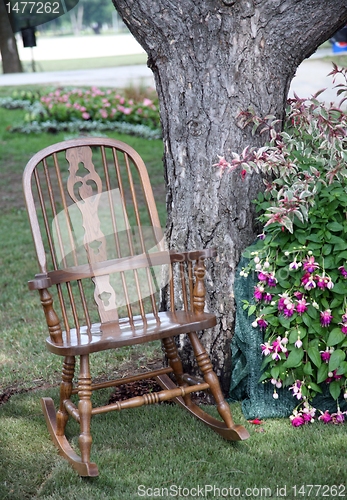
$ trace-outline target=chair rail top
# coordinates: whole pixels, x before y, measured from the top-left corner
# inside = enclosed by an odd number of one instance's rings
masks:
[[[83,137],[85,138],[72,139],[53,144],[37,152],[28,162],[25,168],[23,176],[23,185],[25,186],[33,171],[37,164],[46,157],[52,154],[76,147],[87,146],[106,146],[115,148],[128,154],[134,161],[138,165],[140,165],[140,171],[143,167],[147,173],[147,170],[141,157],[134,148],[123,142],[116,139],[101,137]]]

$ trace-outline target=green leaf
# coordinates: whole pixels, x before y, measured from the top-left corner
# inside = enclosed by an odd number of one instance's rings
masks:
[[[327,342],[327,344],[329,347],[337,345],[345,339],[345,335],[342,332],[340,328],[334,328],[330,333]]]
[[[257,305],[256,307],[256,305],[251,305],[248,310],[248,317],[254,314],[256,310]]]
[[[272,378],[277,379],[279,375],[280,370],[279,366],[274,366],[271,370],[271,374]]]
[[[304,355],[304,353],[303,349],[298,349],[296,348],[290,352],[288,357],[286,361],[284,362],[283,366],[287,368],[294,368],[300,365]]]
[[[331,231],[336,232],[341,232],[343,229],[343,225],[337,222],[331,222],[327,224],[327,228]]]
[[[307,314],[313,319],[317,319],[318,317],[318,312],[316,308],[315,308],[311,305],[310,305],[307,310]]]
[[[340,349],[336,349],[331,355],[331,356],[329,360],[329,372],[333,372],[335,369],[339,368],[340,364],[345,360],[345,353]]]
[[[316,392],[321,393],[323,392],[321,388],[315,383],[314,382],[310,382],[309,384],[310,388]]]
[[[326,380],[328,376],[328,366],[326,363],[322,363],[318,369],[317,374],[317,383],[319,384]]]
[[[342,361],[338,369],[337,370],[336,374],[339,375],[346,375],[347,373],[347,361]]]
[[[338,294],[347,295],[347,282],[339,282],[337,283],[336,283],[333,289],[333,292]]]
[[[340,385],[338,381],[334,381],[329,384],[329,389],[330,393],[334,400],[337,400],[340,394],[341,390],[341,389]]]
[[[307,351],[309,357],[316,367],[320,367],[322,363],[322,360],[319,351],[316,347],[309,347]]]
[[[313,375],[313,370],[312,366],[310,362],[306,362],[308,363],[305,363],[303,368],[304,374],[309,376]]]

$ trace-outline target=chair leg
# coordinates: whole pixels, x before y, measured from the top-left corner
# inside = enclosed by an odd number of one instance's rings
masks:
[[[91,413],[92,409],[91,396],[92,393],[91,388],[91,380],[89,362],[89,355],[82,355],[80,358],[80,372],[78,384],[78,394],[79,398],[78,409],[80,417],[80,428],[79,445],[81,453],[82,462],[89,463],[90,461],[90,456],[92,441],[92,437],[90,431]]]
[[[60,398],[59,409],[56,416],[57,422],[57,435],[62,437],[65,433],[65,429],[68,419],[69,415],[65,408],[64,401],[70,399],[72,391],[72,382],[74,374],[75,368],[75,356],[66,356],[64,360],[62,372],[62,381],[60,385]]]
[[[173,337],[163,338],[162,341],[170,366],[173,370],[176,380],[177,384],[180,386],[187,386],[188,384],[183,381],[183,376],[184,372],[183,367],[178,351],[176,344]],[[191,406],[191,395],[187,393],[183,398],[187,406]]]
[[[81,361],[81,369],[79,385],[79,390],[81,409],[79,409],[83,415],[81,419],[81,450],[82,458],[73,450],[65,435],[65,428],[68,418],[68,414],[65,408],[64,401],[70,398],[72,389],[72,382],[75,360],[73,356],[65,358],[63,367],[62,382],[60,388],[60,403],[58,411],[56,412],[52,398],[42,398],[41,403],[47,426],[53,441],[59,452],[64,458],[68,460],[80,476],[98,476],[98,470],[96,464],[89,462],[91,441],[89,425],[90,421],[91,404],[90,397],[91,392],[90,387],[91,383],[90,379],[88,355],[86,361]],[[88,407],[90,407],[89,416],[88,415]],[[83,409],[87,406],[87,412]],[[89,405],[88,402],[88,392],[89,394]]]
[[[214,371],[207,352],[201,344],[195,332],[189,334],[193,349],[199,366],[202,372],[204,379],[210,386],[211,392],[216,402],[218,411],[223,420],[223,422],[211,416],[190,400],[189,404],[181,397],[175,398],[174,401],[186,409],[193,415],[207,425],[216,432],[226,439],[234,441],[247,439],[249,435],[248,431],[241,425],[235,425],[232,418],[229,406],[225,400],[221,390],[218,378]],[[176,386],[171,379],[166,375],[156,377],[158,381],[164,389],[172,389]]]

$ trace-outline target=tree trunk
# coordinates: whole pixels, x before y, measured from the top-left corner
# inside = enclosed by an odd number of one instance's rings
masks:
[[[21,62],[19,58],[18,50],[15,37],[13,32],[11,26],[7,9],[3,0],[0,0],[0,50],[1,54],[2,62],[3,73],[17,73],[22,72]]]
[[[165,153],[164,159],[168,210],[167,234],[171,248],[179,250],[217,246],[218,260],[208,267],[207,280],[208,309],[217,314],[217,325],[213,330],[204,333],[203,340],[209,351],[225,392],[229,388],[231,360],[230,343],[233,330],[235,314],[233,287],[236,267],[243,249],[255,239],[256,231],[251,201],[262,187],[261,179],[254,175],[242,180],[240,172],[219,176],[214,164],[218,162],[218,155],[231,159],[231,151],[241,153],[246,146],[261,146],[267,139],[260,135],[252,136],[250,129],[244,128],[238,116],[240,111],[252,108],[262,116],[270,114],[282,120],[290,83],[299,64],[336,31],[347,19],[346,0],[255,0],[251,1],[209,0],[174,2],[170,0],[114,0],[115,6],[132,33],[148,53],[148,63],[154,73],[159,96]],[[190,364],[190,351],[185,349],[186,363]]]

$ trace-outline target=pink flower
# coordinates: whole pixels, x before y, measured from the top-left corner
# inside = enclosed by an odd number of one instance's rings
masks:
[[[269,303],[270,302],[272,301],[273,296],[269,293],[265,293],[263,297],[263,299],[264,301]]]
[[[317,262],[316,263],[313,256],[310,256],[303,261],[303,269],[309,273],[313,273],[319,266]]]
[[[254,290],[254,298],[258,301],[259,301],[263,298],[264,288],[263,286],[259,285],[257,285]]]
[[[320,313],[320,322],[323,327],[325,327],[329,326],[333,317],[331,314],[331,310],[329,309],[326,310]]]
[[[288,389],[293,391],[293,396],[297,398],[298,400],[302,399],[302,395],[301,390],[302,383],[298,380]]]
[[[87,112],[83,112],[85,113],[82,113],[82,118],[86,120],[87,120],[91,117],[90,116]]]
[[[340,424],[344,422],[345,418],[344,413],[341,412],[339,408],[337,412],[338,413],[334,413],[331,415],[332,421],[335,424]]]
[[[285,306],[283,312],[284,315],[288,317],[291,317],[295,311],[295,306],[292,302],[288,302]]]
[[[294,427],[298,427],[304,424],[305,422],[304,418],[300,415],[294,416],[296,417],[291,418],[291,422]]]
[[[344,278],[346,278],[347,276],[347,271],[344,266],[340,266],[338,269]]]
[[[323,414],[318,417],[318,421],[319,420],[325,423],[325,424],[331,422],[332,420],[332,416],[330,415],[328,410],[326,410]]]
[[[346,323],[342,325],[341,330],[343,334],[347,335],[347,325]]]
[[[305,299],[303,298],[301,298],[301,299],[297,301],[296,309],[297,313],[301,316],[307,309],[307,305],[308,305]]]
[[[258,280],[263,282],[266,283],[268,278],[268,274],[267,273],[259,272],[258,275]]]
[[[273,351],[273,347],[267,342],[263,343],[265,344],[261,344],[262,354],[266,356],[272,353]]]
[[[144,106],[151,106],[153,103],[154,102],[147,98],[144,98],[143,103]]]

